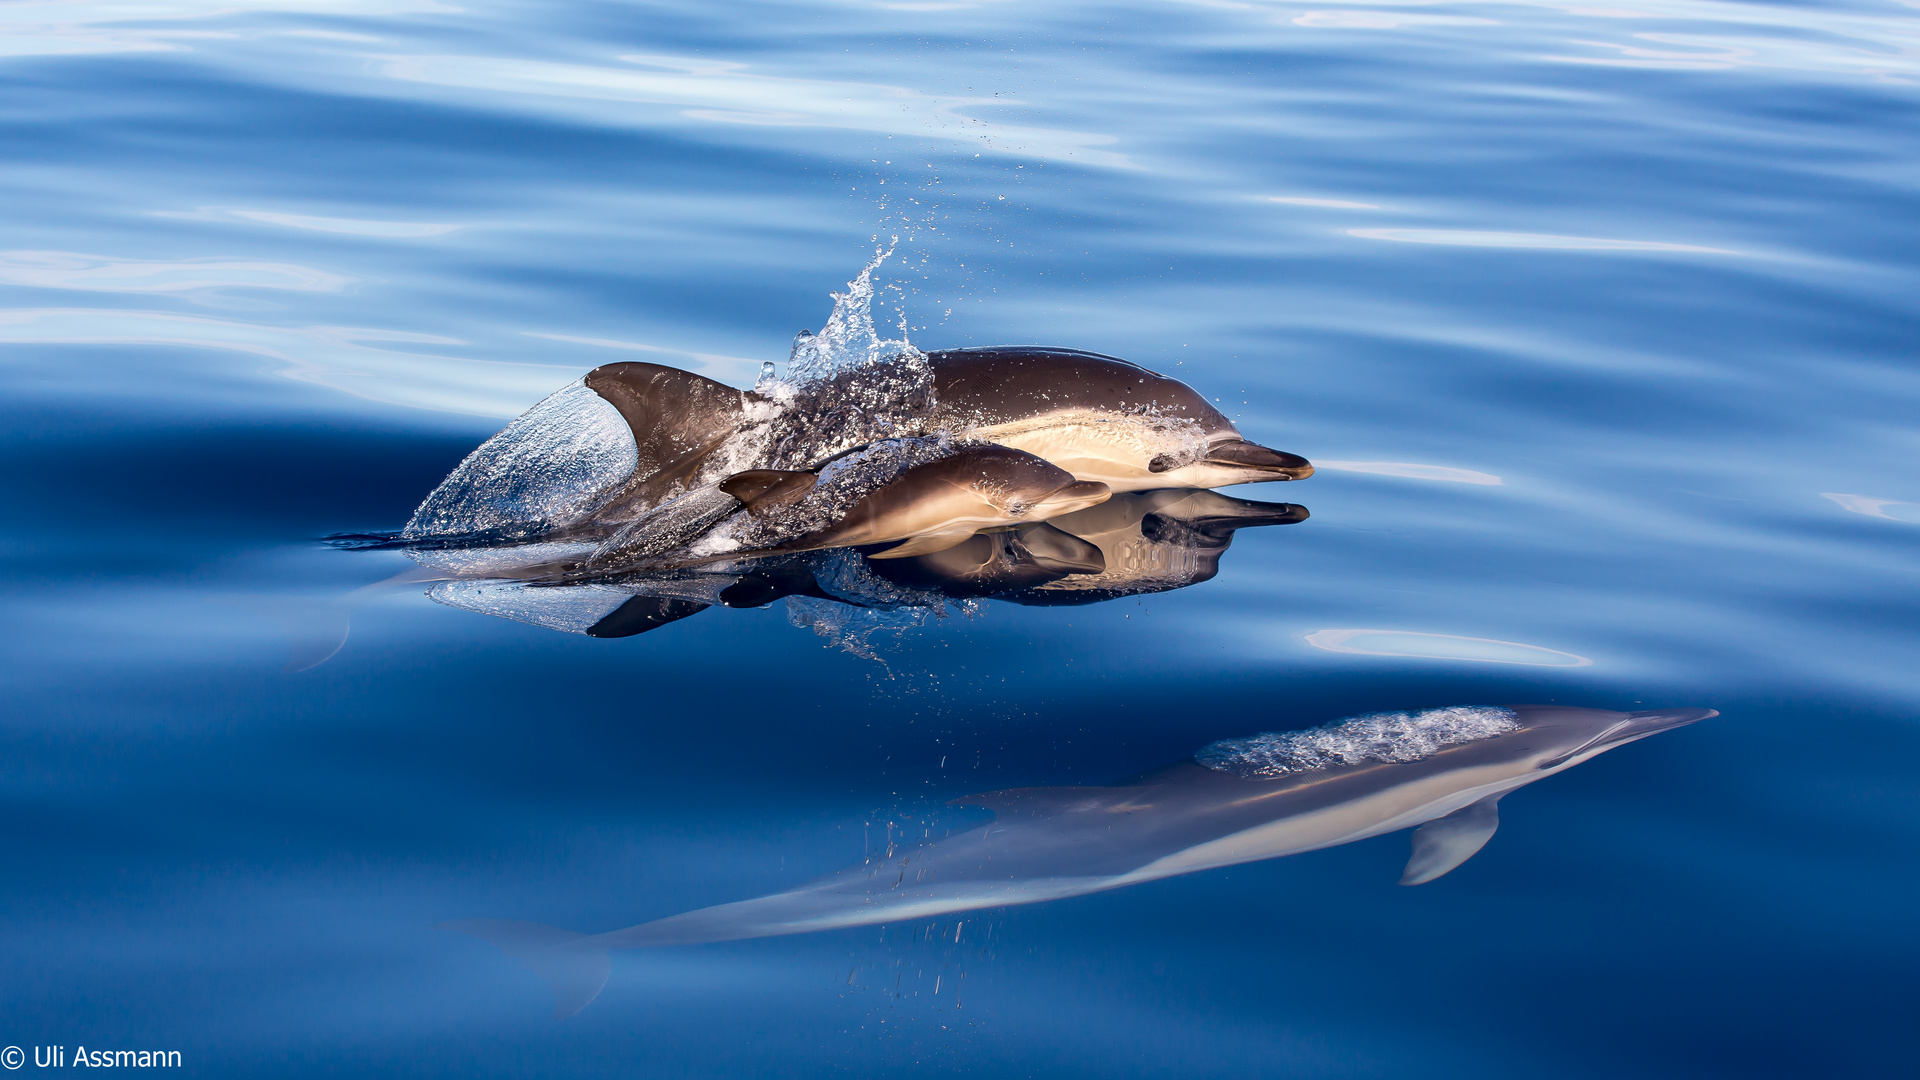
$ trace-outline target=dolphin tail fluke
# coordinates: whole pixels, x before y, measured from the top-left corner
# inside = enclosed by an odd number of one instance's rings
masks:
[[[611,965],[608,951],[586,935],[536,923],[501,920],[466,920],[443,923],[439,928],[470,934],[494,945],[548,982],[556,998],[555,1019],[561,1019],[579,1012],[599,994],[608,979]]]
[[[1435,880],[1461,865],[1479,851],[1498,828],[1497,802],[1500,796],[1495,795],[1480,800],[1444,817],[1428,822],[1414,831],[1412,839],[1413,852],[1400,881],[1402,885],[1419,885]]]

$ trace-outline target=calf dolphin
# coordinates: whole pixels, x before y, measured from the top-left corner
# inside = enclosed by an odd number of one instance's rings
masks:
[[[1305,458],[1249,443],[1223,414],[1189,386],[1122,360],[1093,353],[1036,347],[990,347],[938,351],[877,361],[798,385],[742,391],[680,369],[642,362],[607,364],[540,403],[472,453],[418,507],[404,534],[414,538],[468,535],[516,539],[546,534],[606,534],[660,505],[744,470],[812,470],[844,451],[880,439],[944,433],[1025,450],[1114,491],[1211,486],[1306,478],[1314,471]]]
[[[654,565],[687,565],[760,555],[885,544],[896,545],[869,557],[887,559],[941,551],[959,544],[981,530],[1044,520],[1104,502],[1110,493],[1103,483],[1076,481],[1071,474],[1031,454],[991,443],[954,443],[942,438],[886,440],[836,458],[818,471],[749,469],[713,484],[714,496],[741,507],[717,523],[667,535],[673,547],[663,551],[650,517],[639,518],[595,553],[587,565],[589,573],[636,564],[635,555]],[[653,516],[667,516],[684,501],[706,498],[704,488],[655,510]]]
[[[1629,712],[1523,704],[1507,708],[1467,706],[1361,716],[1311,730],[1213,742],[1191,758],[1108,786],[1023,788],[966,796],[949,804],[991,809],[995,821],[921,847],[877,859],[778,894],[701,909],[593,936],[527,923],[476,919],[443,925],[488,940],[548,980],[556,995],[557,1017],[576,1013],[598,994],[610,972],[609,950],[725,941],[844,928],[1076,896],[1187,873],[1311,851],[1414,827],[1412,853],[1400,883],[1418,885],[1448,873],[1479,851],[1497,828],[1497,803],[1504,795],[1626,743],[1717,715],[1712,709],[1682,708]]]

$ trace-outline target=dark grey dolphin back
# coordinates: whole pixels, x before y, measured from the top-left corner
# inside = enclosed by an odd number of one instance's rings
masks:
[[[1239,434],[1229,419],[1191,387],[1123,360],[1090,352],[1034,346],[999,346],[936,351],[925,354],[935,376],[936,416],[939,425],[956,431],[971,425],[996,425],[1067,409],[1084,409],[1123,414],[1149,414],[1193,420],[1210,436]]]
[[[649,509],[681,490],[692,487],[709,455],[741,428],[746,398],[742,391],[690,372],[651,363],[627,362],[601,366],[585,376],[585,385],[617,409],[631,429],[638,457],[631,477],[603,501],[596,514],[603,521],[620,521]]]

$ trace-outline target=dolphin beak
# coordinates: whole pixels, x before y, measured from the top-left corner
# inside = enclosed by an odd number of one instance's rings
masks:
[[[1684,726],[1720,715],[1717,710],[1705,708],[1676,708],[1672,709],[1639,711],[1628,713],[1629,723],[1623,727],[1621,734],[1631,738],[1638,738]]]
[[[1107,501],[1111,496],[1111,489],[1103,482],[1079,481],[1063,486],[1034,504],[1028,516],[1034,520],[1043,520],[1090,507]]]
[[[1278,451],[1243,440],[1233,440],[1209,446],[1204,459],[1207,463],[1235,468],[1251,469],[1275,474],[1262,479],[1279,481],[1304,479],[1314,474],[1314,468],[1308,460],[1295,454]]]
[[[1672,709],[1639,711],[1626,714],[1626,718],[1611,725],[1573,749],[1541,763],[1536,767],[1543,770],[1553,769],[1597,747],[1604,750],[1719,715],[1717,710],[1702,708],[1676,708]]]

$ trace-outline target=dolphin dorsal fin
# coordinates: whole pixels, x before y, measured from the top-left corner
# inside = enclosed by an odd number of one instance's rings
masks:
[[[621,362],[598,367],[585,376],[584,385],[616,408],[628,425],[637,451],[636,471],[600,511],[612,511],[611,520],[623,520],[656,504],[696,479],[705,457],[740,429],[744,419],[745,397],[742,391],[697,374],[671,367],[641,362]]]
[[[1461,865],[1480,850],[1493,835],[1498,825],[1497,803],[1501,794],[1486,797],[1448,815],[1430,821],[1416,829],[1412,836],[1412,853],[1400,881],[1401,885],[1418,885],[1437,879]]]
[[[641,455],[643,469],[649,462],[661,467],[739,426],[743,409],[742,391],[697,374],[672,367],[640,362],[621,362],[596,368],[583,379],[586,386],[615,407],[630,426]]]
[[[731,475],[719,483],[719,489],[739,500],[750,514],[758,515],[770,509],[796,502],[810,493],[818,479],[817,473],[763,469],[745,471]]]
[[[947,805],[977,807],[993,810],[999,816],[1041,817],[1094,810],[1110,804],[1116,790],[1137,790],[1064,786],[1019,788],[970,795],[950,801]]]

